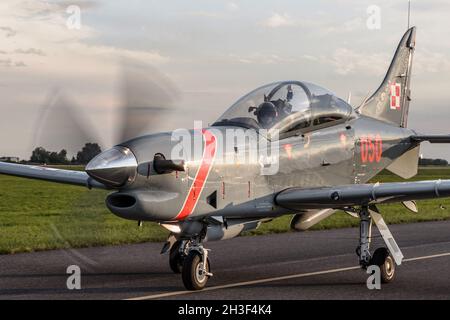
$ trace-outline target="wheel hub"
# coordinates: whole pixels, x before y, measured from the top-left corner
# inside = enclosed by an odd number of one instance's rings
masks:
[[[394,271],[394,267],[392,262],[391,259],[387,258],[385,262],[386,272],[389,277],[391,277]]]
[[[197,280],[201,283],[205,281],[206,279],[206,272],[204,267],[203,262],[201,262],[196,266],[196,270],[195,272]]]

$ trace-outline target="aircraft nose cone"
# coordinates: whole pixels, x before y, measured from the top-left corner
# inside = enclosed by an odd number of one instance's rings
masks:
[[[137,160],[131,150],[125,147],[117,146],[98,155],[89,162],[86,167],[85,170],[92,178],[110,187],[120,187],[133,182],[135,178],[137,170]]]

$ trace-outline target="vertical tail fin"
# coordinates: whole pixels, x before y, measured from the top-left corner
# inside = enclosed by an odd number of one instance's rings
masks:
[[[412,62],[415,43],[415,36],[416,28],[412,27],[405,33],[400,42],[384,79],[380,86],[367,101],[357,109],[359,113],[403,127],[407,127],[407,122],[410,98],[410,81]]]

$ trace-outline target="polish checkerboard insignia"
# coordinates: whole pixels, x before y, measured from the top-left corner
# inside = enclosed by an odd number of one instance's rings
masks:
[[[401,84],[399,83],[391,83],[390,86],[390,109],[396,110],[400,110],[401,104],[400,106],[401,100]]]

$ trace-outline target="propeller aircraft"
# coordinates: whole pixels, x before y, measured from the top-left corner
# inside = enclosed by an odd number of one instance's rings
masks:
[[[410,83],[416,30],[413,26],[402,37],[385,77],[375,92],[358,107],[354,108],[330,91],[314,84],[302,81],[282,81],[262,86],[241,98],[210,126],[191,130],[178,130],[134,137],[128,136],[135,120],[146,121],[145,116],[130,117],[126,139],[91,160],[82,172],[0,162],[0,173],[30,178],[111,190],[105,201],[108,209],[118,217],[140,221],[155,221],[171,232],[161,252],[169,254],[169,266],[173,272],[180,273],[184,286],[190,290],[202,290],[212,275],[209,251],[204,247],[205,242],[233,238],[245,231],[256,229],[262,223],[283,215],[292,214],[291,228],[300,231],[306,230],[339,210],[343,210],[360,220],[360,230],[356,253],[362,269],[376,264],[381,268],[382,281],[388,283],[394,279],[396,266],[401,264],[403,255],[382,217],[378,206],[385,203],[402,202],[410,210],[417,211],[416,200],[450,196],[450,180],[388,183],[367,183],[384,168],[405,179],[417,174],[420,143],[427,141],[433,143],[450,143],[450,135],[423,135],[407,127],[408,114],[411,97]],[[387,246],[371,251],[372,223],[377,226]],[[168,93],[158,92],[159,102]]]

